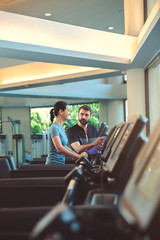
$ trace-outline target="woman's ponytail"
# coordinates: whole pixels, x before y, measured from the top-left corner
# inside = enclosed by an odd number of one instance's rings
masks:
[[[53,123],[54,117],[54,109],[53,107],[50,111],[50,119],[51,123]]]

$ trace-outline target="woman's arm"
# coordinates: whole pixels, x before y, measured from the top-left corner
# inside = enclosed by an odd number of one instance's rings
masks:
[[[88,156],[86,152],[84,152],[80,154],[77,153],[73,151],[67,147],[65,147],[63,146],[59,137],[60,136],[54,136],[52,139],[54,145],[58,152],[65,155],[66,156],[77,158],[79,158],[83,156],[87,156],[86,157]]]

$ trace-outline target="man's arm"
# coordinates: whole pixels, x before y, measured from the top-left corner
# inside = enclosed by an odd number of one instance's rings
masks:
[[[105,138],[101,137],[100,137],[95,140],[97,141],[94,141],[94,142],[83,145],[79,145],[81,144],[77,141],[72,143],[71,146],[76,152],[80,154],[82,152],[86,150],[88,150],[93,147],[97,145],[103,144],[102,143]]]

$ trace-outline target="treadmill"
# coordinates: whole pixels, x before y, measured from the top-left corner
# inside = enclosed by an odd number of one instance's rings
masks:
[[[148,138],[143,134],[143,129],[148,120],[147,118],[141,115],[134,115],[126,123],[122,125],[117,136],[114,140],[111,148],[110,149],[110,153],[108,157],[108,149],[106,148],[103,153],[103,156],[107,156],[106,157],[106,159],[103,157],[104,161],[102,164],[102,169],[100,173],[99,181],[102,186],[103,184],[102,189],[107,189],[107,190],[111,189],[113,192],[113,189],[120,193],[122,192],[132,172],[135,158],[138,153],[144,142],[148,141]],[[93,172],[96,171],[93,167]],[[105,151],[107,151],[107,155],[106,155]]]
[[[71,201],[74,203],[83,203],[89,190],[97,188],[101,188],[101,186],[105,184],[104,188],[110,189],[117,189],[121,191],[124,187],[129,177],[132,170],[132,166],[134,158],[128,158],[129,154],[136,143],[140,139],[139,147],[144,142],[140,135],[148,119],[140,115],[135,115],[126,123],[118,135],[114,144],[112,148],[116,149],[119,145],[117,144],[121,144],[121,150],[118,158],[115,160],[112,168],[108,170],[107,166],[110,164],[110,159],[106,162],[102,170],[100,173],[94,172],[96,168],[89,167],[92,171],[90,175],[86,176],[85,166],[83,165],[89,166],[89,162],[88,164],[82,163],[80,168],[75,168],[71,173],[70,171],[69,176],[53,178],[20,178],[8,179],[0,180],[0,192],[1,196],[0,201],[0,207],[31,206],[37,206],[35,205],[43,206],[48,204],[53,206],[56,203],[64,196],[67,187],[67,183],[72,179],[72,186],[70,183],[69,187],[72,189],[74,185],[78,186],[79,190],[75,196],[77,201]],[[126,173],[121,175],[121,171],[123,171]],[[134,151],[134,157],[137,152],[139,151]],[[130,172],[127,170],[130,166]],[[31,192],[34,197],[31,197]],[[50,192],[52,197],[49,197]],[[117,165],[119,166],[117,171]]]
[[[57,239],[56,236],[60,240],[71,240],[75,239],[80,240],[99,240],[97,239],[106,240],[129,240],[127,239],[136,240],[156,240],[160,239],[160,229],[159,225],[160,221],[160,193],[159,189],[160,173],[160,118],[149,138],[149,141],[144,144],[135,160],[134,166],[134,170],[117,206],[116,207],[112,207],[105,202],[105,198],[101,204],[87,205],[83,205],[70,207],[64,204],[59,204],[50,211],[36,224],[31,233],[29,239],[34,240],[43,240],[50,236],[50,239]]]
[[[132,117],[132,120],[128,120],[127,124],[131,124],[132,122],[132,127],[133,127],[132,131],[128,132],[128,135],[130,140],[132,139],[131,144],[132,142],[132,146],[135,140],[140,138],[141,140],[141,132],[146,123],[147,119],[139,115],[134,116],[136,117]],[[3,226],[4,228],[5,220],[5,213],[9,215],[9,212],[13,215],[13,219],[15,215],[19,216],[19,219],[23,218],[23,216],[21,216],[21,212],[23,212],[24,216],[27,216],[25,215],[27,213],[28,218],[31,217],[32,213],[33,212],[34,216],[35,217],[31,219],[33,220],[33,219],[38,221],[40,212],[44,214],[46,213],[46,206],[44,212],[41,208],[41,212],[40,209],[36,207],[33,211],[33,208],[17,209],[12,209],[9,211],[5,211],[4,209],[3,214],[3,221],[2,221],[0,226]],[[68,187],[72,193],[73,190],[74,191],[73,185],[69,183]],[[11,229],[14,231],[15,226],[12,223],[12,227],[11,225],[10,228]],[[108,180],[107,176],[103,179],[108,182]],[[21,225],[18,226],[23,229],[25,228],[25,227]],[[8,219],[6,215],[6,220],[8,223]],[[97,196],[95,201],[96,203],[97,201]],[[92,202],[91,200],[92,204],[89,205],[93,205],[93,200]],[[48,208],[49,211],[52,208]],[[135,148],[135,152],[137,149],[138,148]],[[87,208],[85,209],[88,209],[88,206],[86,205]],[[10,226],[8,225],[5,229]],[[23,221],[20,221],[20,225],[21,223]],[[77,176],[74,177],[77,179]],[[127,138],[126,141],[127,142],[128,142]],[[107,197],[108,199],[108,195],[107,193]],[[2,212],[1,210],[1,214],[2,216]],[[81,194],[81,192],[78,193]],[[29,225],[26,226],[29,227]],[[136,135],[135,133],[136,130]],[[143,140],[142,142],[144,143]],[[106,201],[106,196],[105,199]],[[121,142],[120,140],[119,142]],[[33,223],[32,221],[31,223]],[[124,132],[125,134],[125,131]],[[123,148],[122,149],[123,151]],[[129,149],[128,150],[129,152]],[[82,176],[83,178],[83,175]],[[95,198],[95,195],[94,196]],[[94,207],[95,209],[95,206]],[[25,211],[25,214],[24,213]]]
[[[105,143],[105,144],[104,148],[100,156],[101,161],[104,162],[102,161],[106,162],[108,157],[109,157],[110,152],[113,145],[116,139],[120,133],[120,132],[124,126],[125,124],[126,123],[122,122],[121,123],[113,128],[111,132],[110,136]]]

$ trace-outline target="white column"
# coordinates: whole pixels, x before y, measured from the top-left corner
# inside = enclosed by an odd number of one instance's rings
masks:
[[[138,35],[142,28],[144,23],[144,9],[143,0],[124,0],[124,10],[125,28],[125,34],[127,35],[134,36],[138,36]]]
[[[135,114],[141,114],[145,116],[145,93],[144,74],[144,69],[132,69],[127,71],[127,91],[128,109],[128,118]]]
[[[131,69],[126,71],[127,77],[127,90],[128,118],[135,114],[141,114],[145,116],[145,94],[144,73],[144,69]],[[124,7],[125,27],[125,34],[127,35],[138,36],[144,24],[144,5],[143,0],[124,0]]]

